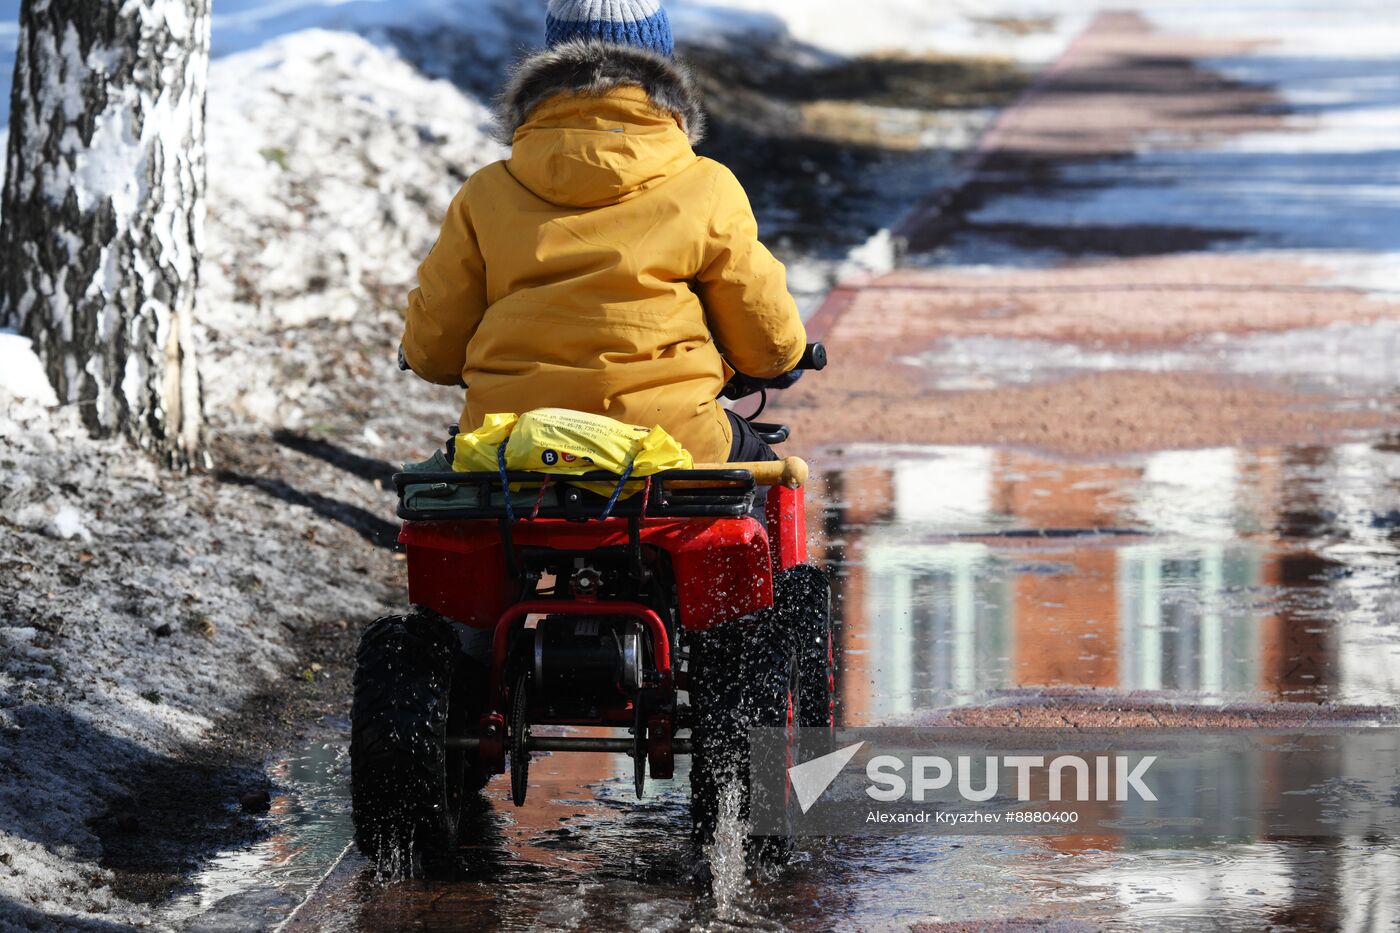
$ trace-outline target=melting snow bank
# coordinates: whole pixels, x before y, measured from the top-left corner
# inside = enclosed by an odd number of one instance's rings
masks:
[[[207,243],[199,320],[206,328],[205,392],[208,408],[237,423],[300,425],[317,403],[332,408],[324,348],[299,342],[288,346],[287,331],[323,321],[349,321],[379,312],[396,318],[417,263],[432,245],[453,194],[471,172],[504,154],[490,136],[490,111],[446,82],[430,80],[395,56],[352,34],[313,30],[277,40],[265,47],[215,62],[211,73],[208,142],[210,153]]]
[[[283,677],[295,660],[288,629],[374,613],[381,601],[370,587],[353,585],[352,554],[304,543],[305,520],[292,509],[269,509],[254,493],[210,480],[166,475],[123,445],[88,439],[73,409],[52,410],[0,392],[0,466],[5,480],[0,519],[4,542],[0,580],[0,843],[0,920],[38,926],[94,915],[129,923],[144,913],[115,897],[101,868],[100,821],[111,800],[129,792],[122,777],[186,753],[215,718],[229,713],[263,681]],[[351,585],[326,588],[325,580],[339,577]]]
[[[207,331],[206,401],[221,466],[242,471],[235,477],[169,475],[120,442],[89,439],[72,407],[57,407],[26,340],[0,332],[0,928],[108,923],[176,924],[119,895],[123,874],[110,870],[114,837],[124,848],[159,847],[149,790],[127,784],[133,777],[200,761],[212,728],[260,691],[312,689],[320,674],[297,658],[303,640],[355,630],[402,599],[398,566],[365,524],[392,517],[392,497],[374,484],[283,448],[257,454],[270,427],[303,423],[357,432],[377,415],[397,425],[408,457],[459,403],[409,386],[393,404],[383,400],[396,307],[460,180],[499,152],[486,136],[484,107],[353,35],[311,32],[213,65],[210,100],[210,214],[200,316]],[[288,476],[315,491],[290,487],[278,471],[283,462]]]

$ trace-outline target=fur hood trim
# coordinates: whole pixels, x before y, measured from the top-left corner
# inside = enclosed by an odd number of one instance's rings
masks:
[[[560,92],[602,97],[621,85],[640,85],[659,109],[679,115],[692,145],[704,137],[705,118],[697,88],[689,69],[678,62],[639,48],[603,43],[593,40],[573,40],[527,56],[514,69],[508,82],[496,101],[497,131],[502,142],[509,145],[517,129],[526,122],[534,109]]]

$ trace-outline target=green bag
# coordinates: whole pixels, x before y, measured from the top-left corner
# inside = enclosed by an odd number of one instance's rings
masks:
[[[410,511],[447,510],[456,508],[469,509],[479,506],[479,495],[476,487],[441,483],[405,484],[402,496],[403,507]],[[403,463],[403,471],[407,473],[453,473],[453,467],[443,451],[439,450],[429,459],[418,463]]]

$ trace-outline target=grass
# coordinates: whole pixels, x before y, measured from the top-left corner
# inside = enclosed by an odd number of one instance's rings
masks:
[[[288,170],[288,152],[284,149],[280,147],[267,147],[259,150],[259,154],[268,162],[275,164],[283,170]]]

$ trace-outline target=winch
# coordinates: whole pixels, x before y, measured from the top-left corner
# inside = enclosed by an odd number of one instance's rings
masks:
[[[595,714],[599,709],[617,705],[634,696],[643,684],[643,638],[641,625],[635,620],[581,616],[557,616],[536,621],[533,642],[533,691],[535,703],[553,718],[569,718]]]

